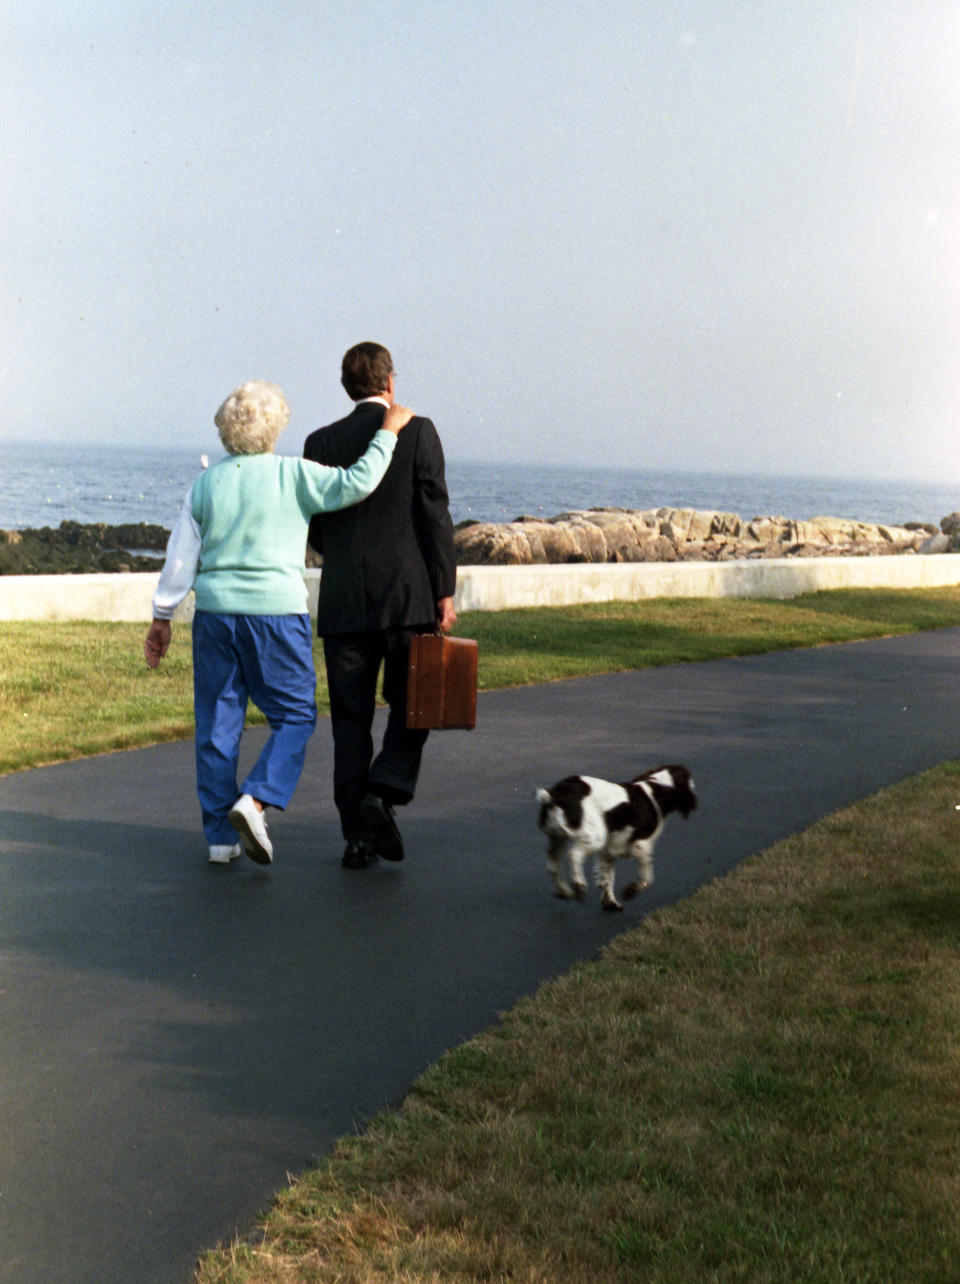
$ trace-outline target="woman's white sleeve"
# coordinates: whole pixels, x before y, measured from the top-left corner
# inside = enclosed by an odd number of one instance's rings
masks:
[[[193,485],[190,486],[167,544],[165,561],[153,599],[153,617],[159,619],[171,619],[176,608],[192,588],[197,570],[201,548],[201,536],[200,529],[192,514],[192,497]]]

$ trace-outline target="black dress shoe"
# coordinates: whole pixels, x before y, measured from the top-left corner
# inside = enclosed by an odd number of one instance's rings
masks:
[[[403,861],[404,853],[402,838],[391,808],[378,795],[368,794],[361,801],[358,811],[359,819],[365,831],[368,842],[386,861]]]
[[[368,867],[378,860],[378,853],[368,841],[361,839],[353,839],[348,841],[342,859],[342,867],[353,869],[363,869]]]

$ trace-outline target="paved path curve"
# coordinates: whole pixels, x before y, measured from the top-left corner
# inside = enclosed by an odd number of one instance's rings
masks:
[[[409,856],[403,865],[344,872],[330,790],[330,733],[321,722],[298,796],[272,827],[278,861],[266,871],[245,860],[225,869],[208,867],[198,831],[191,746],[175,744],[21,773],[0,780],[0,1275],[1,1284],[187,1284],[199,1251],[247,1227],[277,1187],[380,1107],[399,1102],[412,1079],[443,1051],[488,1025],[511,1003],[639,921],[644,911],[674,900],[766,844],[882,786],[960,753],[960,630],[624,674],[483,694],[477,730],[436,734],[428,746],[420,796],[403,820]],[[697,779],[702,808],[687,822],[672,817],[660,843],[656,886],[619,915],[551,898],[531,789],[577,769],[618,778],[665,761],[686,761]]]

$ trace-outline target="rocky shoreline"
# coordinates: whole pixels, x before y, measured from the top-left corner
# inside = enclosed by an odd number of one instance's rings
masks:
[[[735,513],[664,507],[645,511],[605,508],[567,512],[548,520],[524,516],[505,524],[466,522],[459,525],[454,536],[460,565],[515,565],[573,563],[659,562],[685,560],[716,561],[763,558],[929,554],[960,550],[960,512],[942,518],[939,529],[930,523],[908,523],[902,527],[826,517],[800,521],[777,516],[763,516],[745,520]]]
[[[755,558],[918,555],[960,551],[960,511],[945,516],[938,525],[914,522],[899,526],[825,517],[805,521],[765,515],[746,520],[734,513],[664,507],[650,511],[604,508],[566,512],[549,519],[522,516],[509,523],[462,522],[455,529],[456,558],[461,565],[510,565],[681,561],[724,561]],[[159,571],[169,534],[163,527],[144,523],[113,526],[65,521],[59,527],[0,532],[0,575]],[[307,549],[307,566],[321,562]]]
[[[82,573],[159,571],[163,565],[164,553],[169,534],[162,526],[143,523],[112,526],[103,523],[85,524],[64,520],[56,530],[50,527],[0,532],[0,575],[76,574]]]

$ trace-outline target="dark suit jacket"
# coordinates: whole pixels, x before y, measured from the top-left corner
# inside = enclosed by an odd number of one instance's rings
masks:
[[[399,435],[397,446],[386,474],[376,491],[360,504],[339,511],[317,515],[310,521],[309,544],[323,557],[318,614],[319,635],[433,626],[438,599],[455,593],[456,567],[442,446],[432,421],[415,416]],[[311,434],[305,442],[304,456],[330,466],[349,467],[363,454],[385,415],[383,405],[372,402],[358,404],[349,416]]]

